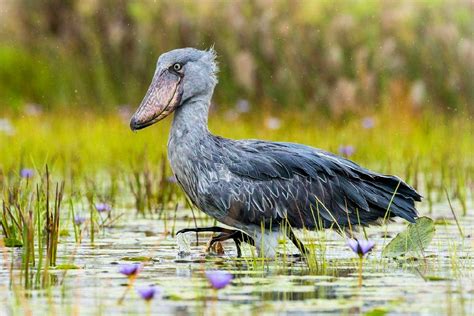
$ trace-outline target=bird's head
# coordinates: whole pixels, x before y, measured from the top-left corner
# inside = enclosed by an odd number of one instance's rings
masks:
[[[135,130],[142,129],[159,121],[171,114],[175,109],[184,104],[188,100],[197,96],[211,94],[217,82],[216,74],[217,68],[215,59],[216,55],[214,49],[210,49],[206,51],[192,48],[184,48],[182,49],[176,49],[162,54],[158,59],[155,72],[150,86],[144,98],[139,107],[132,117],[130,123],[130,129]]]

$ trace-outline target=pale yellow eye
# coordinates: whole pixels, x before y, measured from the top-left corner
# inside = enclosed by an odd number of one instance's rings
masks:
[[[180,63],[176,63],[173,65],[173,69],[176,71],[180,71],[182,69],[182,65]]]

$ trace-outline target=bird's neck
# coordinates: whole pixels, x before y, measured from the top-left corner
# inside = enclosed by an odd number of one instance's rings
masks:
[[[200,139],[209,135],[208,126],[208,115],[211,97],[211,95],[200,95],[192,98],[187,101],[178,108],[175,111],[172,125],[170,133],[170,141],[176,141],[180,142],[184,139],[188,140],[188,145],[190,145],[189,141],[192,139]]]

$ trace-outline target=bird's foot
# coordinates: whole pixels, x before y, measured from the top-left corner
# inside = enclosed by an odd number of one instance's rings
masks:
[[[255,245],[254,239],[247,234],[239,230],[235,230],[214,226],[215,227],[191,228],[183,229],[176,232],[176,235],[181,233],[192,232],[197,232],[195,233],[204,232],[219,232],[218,236],[213,236],[209,242],[207,249],[209,249],[217,242],[221,242],[230,239],[234,240],[236,246],[237,252],[237,257],[241,257],[241,253],[240,244],[243,242],[247,243],[251,245]]]
[[[213,238],[211,238],[208,242],[206,246],[205,251],[207,253],[214,253],[218,255],[219,256],[225,255],[224,249],[222,243],[218,241],[217,242],[213,242]]]
[[[242,255],[240,246],[242,242],[248,243],[249,244],[253,246],[255,246],[255,244],[254,239],[247,234],[241,231],[237,230],[229,230],[232,232],[223,232],[212,238],[209,243],[209,247],[212,247],[213,244],[217,242],[221,242],[226,240],[231,239],[233,240],[236,246],[237,252],[237,257],[241,257]]]

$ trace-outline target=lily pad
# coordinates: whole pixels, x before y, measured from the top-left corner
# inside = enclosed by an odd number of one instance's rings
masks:
[[[430,243],[433,238],[435,231],[435,226],[433,220],[427,217],[420,217],[413,223],[409,224],[406,230],[398,234],[389,242],[382,252],[382,256],[387,257],[391,257],[393,258],[403,256],[409,253],[415,257],[419,257],[423,256],[423,251]]]
[[[365,313],[364,316],[383,316],[387,314],[388,312],[387,310],[382,308],[377,307]]]
[[[80,267],[76,265],[72,264],[60,264],[55,267],[56,270],[71,270],[80,269]]]
[[[424,276],[425,280],[432,281],[446,281],[451,280],[451,278],[439,276],[433,275],[426,275]]]
[[[135,257],[124,257],[120,259],[124,261],[141,262],[145,262],[152,261],[153,259],[153,258],[145,256],[139,256]]]

